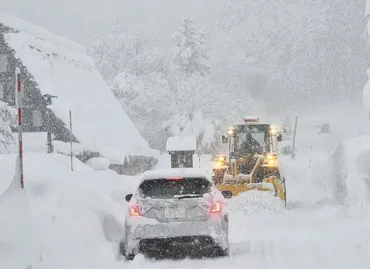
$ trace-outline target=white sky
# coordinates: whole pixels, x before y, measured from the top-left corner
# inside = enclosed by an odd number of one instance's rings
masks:
[[[13,15],[47,29],[56,34],[66,37],[83,45],[87,45],[90,38],[94,35],[104,35],[111,31],[117,25],[139,28],[156,35],[165,43],[170,42],[172,33],[178,29],[182,17],[186,16],[190,16],[194,18],[198,26],[202,26],[209,34],[213,25],[217,24],[218,4],[218,0],[110,0],[0,0],[0,10]]]

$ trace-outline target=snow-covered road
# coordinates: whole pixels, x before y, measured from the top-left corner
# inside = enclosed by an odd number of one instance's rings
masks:
[[[25,169],[27,193],[32,217],[36,225],[34,232],[38,239],[32,247],[39,250],[33,269],[112,269],[125,268],[139,269],[149,267],[153,269],[196,268],[214,269],[221,268],[295,268],[334,268],[339,269],[360,268],[370,268],[370,257],[368,253],[370,249],[370,214],[353,214],[351,208],[338,205],[331,199],[329,157],[328,153],[316,152],[312,155],[311,169],[309,169],[309,155],[304,151],[293,161],[287,157],[281,158],[287,180],[288,208],[284,207],[280,201],[266,193],[251,192],[231,200],[228,205],[230,213],[230,257],[215,259],[194,259],[153,261],[139,255],[131,262],[117,260],[116,242],[122,234],[122,228],[125,206],[124,197],[137,183],[137,178],[119,176],[111,172],[97,172],[76,160],[75,172],[69,172],[69,157],[60,155],[25,154]],[[0,155],[0,169],[10,181],[14,163],[14,155]],[[0,245],[6,246],[7,239],[16,241],[17,237],[0,238]],[[21,253],[18,248],[11,249],[15,257]],[[14,218],[14,212],[0,212]],[[0,193],[7,187],[2,181]],[[24,268],[18,264],[13,269]]]

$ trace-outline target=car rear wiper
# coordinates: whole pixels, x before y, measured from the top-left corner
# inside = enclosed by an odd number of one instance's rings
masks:
[[[176,195],[174,196],[175,200],[176,198],[180,200],[180,199],[191,198],[196,198],[203,197],[202,195],[198,194],[189,194],[185,195]]]

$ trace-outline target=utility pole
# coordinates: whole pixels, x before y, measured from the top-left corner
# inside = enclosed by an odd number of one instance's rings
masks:
[[[16,177],[18,177],[18,182],[20,182],[20,185],[22,189],[24,188],[23,167],[23,153],[22,124],[22,93],[21,76],[21,72],[19,68],[17,67],[15,71],[16,83],[15,87],[16,105],[18,112],[18,120],[17,124],[18,130],[18,154],[16,162],[17,167],[16,170]]]
[[[59,98],[56,96],[51,95],[47,94],[45,94],[43,95],[44,99],[44,102],[46,107],[47,125],[47,153],[51,153],[54,151],[52,143],[52,124],[51,115],[52,113],[48,106],[52,105],[52,98]]]
[[[71,163],[71,171],[73,171],[73,140],[72,125],[72,113],[70,109],[69,113],[70,127],[70,147]]]
[[[295,124],[293,137],[292,148],[292,156],[291,154],[293,161],[295,158],[295,147],[296,133],[297,129],[298,115],[296,115]]]

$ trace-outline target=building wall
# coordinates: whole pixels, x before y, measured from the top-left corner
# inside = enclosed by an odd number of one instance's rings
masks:
[[[168,153],[171,155],[171,168],[193,168],[193,154],[196,152],[194,151],[173,151]]]

